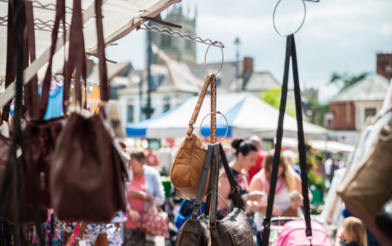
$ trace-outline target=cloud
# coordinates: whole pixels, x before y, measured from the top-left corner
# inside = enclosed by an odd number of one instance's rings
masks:
[[[392,16],[389,12],[392,8],[392,0],[320,0],[319,4],[306,2],[307,14],[303,28],[295,35],[297,48],[300,79],[319,88],[335,94],[337,90],[325,85],[332,72],[347,72],[353,74],[364,72],[376,72],[376,52],[392,52]],[[182,4],[185,14],[187,8],[193,8],[197,6],[198,13],[196,34],[203,38],[222,41],[225,46],[225,60],[234,60],[236,51],[234,43],[235,38],[239,37],[242,43],[240,50],[241,57],[250,56],[254,58],[255,69],[259,71],[270,71],[279,81],[283,76],[283,68],[285,48],[285,39],[276,34],[272,24],[272,14],[277,1],[265,0],[184,0]],[[136,67],[141,68],[145,66],[145,34],[140,31],[131,34],[118,42],[119,46],[107,48],[108,58],[120,61],[130,60]],[[289,4],[289,0],[283,0],[279,6],[277,18],[278,27],[286,27],[295,28],[301,18],[302,11],[300,2]],[[197,62],[203,62],[206,45],[197,44]],[[209,60],[219,62],[221,58],[220,55],[209,56]]]

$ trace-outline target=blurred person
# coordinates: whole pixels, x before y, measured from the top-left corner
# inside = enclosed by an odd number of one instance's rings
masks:
[[[140,218],[140,213],[153,206],[160,206],[164,204],[165,198],[164,190],[160,176],[158,172],[155,168],[145,165],[146,157],[142,150],[134,150],[130,152],[130,165],[133,175],[132,183],[128,185],[127,190],[130,207],[128,214],[128,219],[125,223],[124,228],[124,246],[155,246],[155,237],[148,235],[141,231],[139,231],[137,225]]]
[[[249,169],[248,173],[249,177],[248,181],[250,182],[255,174],[257,174],[262,168],[262,164],[264,160],[264,159],[267,155],[267,152],[262,150],[262,142],[259,136],[254,135],[249,138],[250,142],[256,146],[258,150],[258,154],[255,165]]]
[[[325,174],[328,179],[329,179],[329,183],[333,183],[332,182],[334,176],[334,172],[339,169],[339,164],[337,160],[331,156],[331,157],[326,160],[324,164]]]
[[[149,147],[145,150],[144,155],[145,153],[145,161],[147,165],[153,167],[158,168],[159,164],[159,160],[157,155],[155,151],[150,147]]]
[[[163,145],[158,151],[158,157],[160,166],[160,170],[159,171],[165,175],[168,176],[170,175],[170,171],[173,160],[172,152],[171,148],[166,145]]]
[[[257,157],[257,153],[258,149],[255,145],[248,141],[244,141],[243,139],[234,139],[231,144],[233,149],[235,150],[235,157],[233,161],[229,163],[230,169],[235,182],[239,189],[239,193],[240,197],[248,192],[248,181],[247,172],[253,165],[254,167]],[[232,207],[232,205],[236,205],[233,192],[231,189],[229,181],[226,174],[224,170],[220,173],[218,183],[218,193],[229,203],[229,207]],[[226,216],[226,206],[222,200],[223,199],[218,199],[218,206],[222,217]]]
[[[292,166],[293,169],[301,178],[301,174],[300,169],[296,164],[295,166],[294,161],[297,157],[296,155],[293,151],[289,150],[284,150],[282,153],[288,164]]]
[[[345,219],[344,219],[341,227],[338,231],[336,235],[335,242],[334,246],[367,246],[367,238],[366,229],[364,225],[360,219],[353,217],[349,217]],[[343,244],[341,243],[342,239],[345,241]]]
[[[273,209],[272,216],[282,216],[297,217],[297,207],[303,203],[301,178],[296,174],[291,166],[290,166],[281,153],[278,173],[278,177],[276,185]],[[274,150],[270,150],[263,163],[263,169],[254,176],[250,184],[250,192],[256,191],[260,191],[264,193],[260,200],[256,201],[248,202],[248,209],[253,212],[255,212],[255,223],[258,231],[260,232],[265,215],[267,207],[268,194],[269,192],[271,177],[274,155]],[[261,237],[259,232],[257,235],[257,245],[261,245]],[[308,193],[310,202],[312,199],[312,195],[309,189]]]

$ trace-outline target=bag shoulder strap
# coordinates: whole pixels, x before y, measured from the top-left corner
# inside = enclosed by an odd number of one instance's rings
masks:
[[[270,230],[270,225],[272,214],[277,178],[278,180],[278,169],[280,161],[281,149],[281,145],[283,134],[283,124],[287,98],[290,57],[292,60],[292,65],[294,81],[294,90],[295,98],[296,116],[298,132],[297,133],[298,141],[299,159],[301,172],[302,188],[302,193],[304,200],[304,212],[306,224],[306,236],[310,239],[312,235],[310,219],[310,209],[308,191],[307,166],[306,165],[306,153],[304,140],[303,123],[302,117],[301,96],[299,81],[297,59],[294,38],[293,34],[287,37],[286,53],[282,89],[277,132],[275,151],[273,161],[273,167],[271,177],[266,216],[263,223],[264,230],[263,231],[263,238],[269,238]],[[268,240],[263,240],[263,246],[268,246]]]
[[[238,193],[240,193],[239,192],[236,181],[235,180],[230,169],[225,153],[223,148],[221,144],[219,142],[219,150],[222,163],[225,170],[225,172],[229,181],[231,189],[234,195],[234,199],[236,200],[237,206],[239,208],[244,209],[244,206],[240,197]]]
[[[187,134],[190,138],[191,137],[194,127],[194,125],[196,121],[202,105],[203,103],[204,98],[208,90],[208,86],[209,86],[212,80],[215,76],[215,74],[208,74],[202,88],[201,92],[200,92],[198,100],[193,113],[189,122],[189,128],[187,132]]]
[[[213,146],[212,145],[208,145],[207,152],[203,168],[202,176],[201,176],[199,188],[196,199],[194,202],[192,214],[191,218],[196,219],[198,215],[199,210],[201,205],[204,191],[207,179],[208,171],[210,167],[210,163],[212,159],[213,150]],[[206,209],[208,209],[207,206]]]

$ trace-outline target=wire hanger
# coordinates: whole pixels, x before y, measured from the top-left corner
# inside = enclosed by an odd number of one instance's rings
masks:
[[[198,36],[194,36],[194,37],[187,33],[183,34],[177,31],[170,31],[169,29],[165,28],[161,29],[158,27],[154,25],[155,26],[149,26],[145,24],[143,24],[136,28],[138,30],[140,29],[153,32],[160,33],[166,35],[175,37],[180,38],[191,41],[204,44],[209,45],[220,48],[224,48],[224,45],[219,41],[212,41],[209,39],[202,39],[202,38]]]
[[[287,34],[282,33],[278,31],[275,20],[276,12],[278,6],[282,0],[279,0],[275,6],[273,13],[273,25],[276,32],[281,36],[285,37],[296,34],[302,27],[304,23],[306,16],[306,6],[305,1],[317,3],[320,1],[318,0],[301,0],[303,4],[304,11],[304,15],[301,23],[297,30],[296,29],[293,33]]]

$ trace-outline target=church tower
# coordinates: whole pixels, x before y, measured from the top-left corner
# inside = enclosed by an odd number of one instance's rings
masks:
[[[188,64],[196,64],[196,47],[195,42],[158,33],[152,32],[152,43],[158,46],[162,50],[170,57],[175,60],[187,63]],[[193,18],[190,16],[190,12],[189,8],[186,15],[183,14],[182,4],[178,6],[173,6],[168,12],[164,21],[180,25],[183,27],[178,30],[181,34],[187,33],[194,37],[196,33],[196,22],[197,12],[195,9]],[[152,61],[153,64],[163,64],[164,62],[157,55],[153,54]],[[155,23],[153,24],[161,28],[167,28],[171,31],[174,31],[175,29]]]

